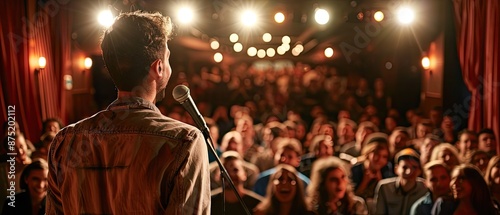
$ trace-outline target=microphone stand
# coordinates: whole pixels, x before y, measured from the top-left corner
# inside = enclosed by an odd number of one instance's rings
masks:
[[[205,141],[207,145],[207,147],[210,152],[214,157],[218,165],[220,170],[222,186],[223,204],[223,210],[225,214],[225,184],[224,179],[228,182],[232,189],[235,193],[240,203],[243,207],[247,215],[251,215],[250,211],[249,210],[244,202],[233,182],[229,176],[226,169],[225,168],[221,162],[213,146],[213,141],[210,135],[207,127],[200,129],[205,138]]]

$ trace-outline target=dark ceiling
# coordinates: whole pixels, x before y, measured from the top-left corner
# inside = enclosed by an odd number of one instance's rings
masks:
[[[107,1],[72,1],[71,8],[74,12],[73,38],[78,48],[91,54],[99,54],[98,39],[104,27],[99,27],[95,18],[98,11],[111,5],[118,11],[128,11],[132,9],[140,9],[148,11],[157,11],[172,17],[173,23],[177,21],[175,15],[178,4],[188,2],[192,4],[196,11],[197,21],[190,26],[177,25],[177,35],[169,44],[173,56],[173,60],[191,62],[213,62],[213,56],[215,52],[221,52],[224,56],[224,62],[230,63],[245,61],[256,61],[259,57],[249,57],[246,52],[249,46],[266,49],[270,47],[277,48],[281,43],[282,36],[287,35],[291,37],[291,46],[299,43],[304,45],[304,51],[297,57],[293,56],[289,51],[282,56],[277,54],[271,60],[284,58],[311,63],[328,63],[342,65],[347,65],[368,58],[374,58],[378,60],[391,59],[403,52],[425,52],[430,42],[436,38],[442,28],[442,0],[396,1],[368,0],[330,0],[326,1],[298,0],[256,0],[252,1],[234,0],[169,1],[161,0],[139,0]],[[251,7],[255,9],[261,14],[258,27],[251,29],[242,28],[237,19],[240,9],[246,7]],[[403,4],[409,4],[415,11],[415,22],[408,26],[400,26],[395,19],[394,12]],[[330,12],[330,22],[323,26],[316,24],[313,17],[314,10],[317,6],[324,8]],[[238,33],[244,48],[242,52],[236,53],[232,48],[233,44],[229,40],[230,33]],[[286,17],[285,22],[280,24],[274,23],[273,16],[278,10],[283,12]],[[377,9],[385,13],[385,19],[379,23],[372,20],[372,15]],[[336,54],[331,58],[325,58],[323,52],[326,47],[332,47]],[[217,39],[222,46],[217,50],[211,50],[209,43],[213,39]],[[262,35],[266,31],[274,37],[270,43],[262,42]],[[361,22],[357,17],[360,12],[365,16]]]

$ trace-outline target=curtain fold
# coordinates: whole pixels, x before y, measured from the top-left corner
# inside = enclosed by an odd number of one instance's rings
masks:
[[[471,92],[471,102],[469,111],[468,128],[475,131],[478,131],[483,128],[491,128],[495,133],[498,142],[500,138],[499,111],[500,113],[500,79],[499,75],[500,69],[500,57],[499,53],[500,47],[500,28],[500,6],[499,1],[483,0],[453,0],[457,30],[457,46],[459,58],[465,83],[468,88]],[[500,144],[497,144],[497,151],[500,155]]]
[[[33,142],[37,142],[41,134],[42,121],[51,117],[61,118],[65,123],[65,91],[63,87],[63,76],[70,73],[68,64],[71,65],[71,44],[70,19],[67,6],[55,1],[47,1],[44,6],[33,0],[23,1],[0,1],[0,33],[1,57],[0,90],[2,94],[0,98],[2,114],[0,114],[3,122],[7,122],[6,109],[8,105],[16,105],[16,121],[18,121],[25,136]],[[45,69],[38,69],[38,59],[41,55],[46,58],[47,62]]]

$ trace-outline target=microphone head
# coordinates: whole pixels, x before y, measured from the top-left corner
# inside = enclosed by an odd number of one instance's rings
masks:
[[[172,94],[174,99],[180,103],[182,104],[183,102],[187,100],[190,95],[190,90],[187,86],[183,85],[177,85],[173,90]]]

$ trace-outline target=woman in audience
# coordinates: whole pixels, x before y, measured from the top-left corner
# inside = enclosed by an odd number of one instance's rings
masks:
[[[484,176],[486,183],[488,186],[492,197],[498,209],[499,207],[500,209],[500,156],[495,156],[490,159],[488,166],[485,172],[485,176]]]
[[[460,164],[459,158],[459,154],[457,148],[452,145],[448,143],[442,143],[435,146],[435,147],[432,151],[430,161],[437,160],[442,160],[450,169],[454,169],[454,167]]]
[[[479,171],[480,169],[483,176],[486,171],[490,158],[487,152],[480,150],[473,150],[466,158],[466,162],[475,166],[478,167]]]
[[[432,214],[441,215],[495,215],[499,213],[495,208],[491,197],[488,192],[488,187],[478,168],[469,164],[461,164],[455,168],[451,174],[452,178],[450,183],[450,187],[452,191],[453,199],[439,198],[436,202],[433,208]]]
[[[42,159],[39,159],[26,166],[22,172],[21,176],[20,185],[23,191],[15,195],[15,202],[8,198],[4,203],[2,215],[24,214],[28,215],[29,214],[41,215],[45,214],[45,201],[47,193],[47,189],[48,165],[46,161]]]
[[[349,215],[350,214],[369,214],[363,199],[357,196],[355,196],[352,190],[348,176],[349,172],[345,169],[343,161],[335,157],[328,157],[326,158],[320,158],[314,163],[311,178],[311,183],[307,189],[309,207],[315,212],[322,215],[337,214]]]
[[[297,215],[312,214],[307,208],[304,196],[304,189],[302,181],[298,179],[297,172],[294,167],[284,164],[276,166],[277,171],[272,175],[267,187],[267,194],[262,202],[258,205],[254,211],[254,215]]]
[[[387,144],[380,141],[375,142],[371,142],[364,147],[362,151],[362,155],[358,159],[358,163],[351,167],[352,179],[351,177],[354,187],[355,194],[363,198],[367,203],[371,201],[375,194],[375,189],[378,182],[383,179],[393,177],[394,175],[392,168],[388,166],[389,150]]]

